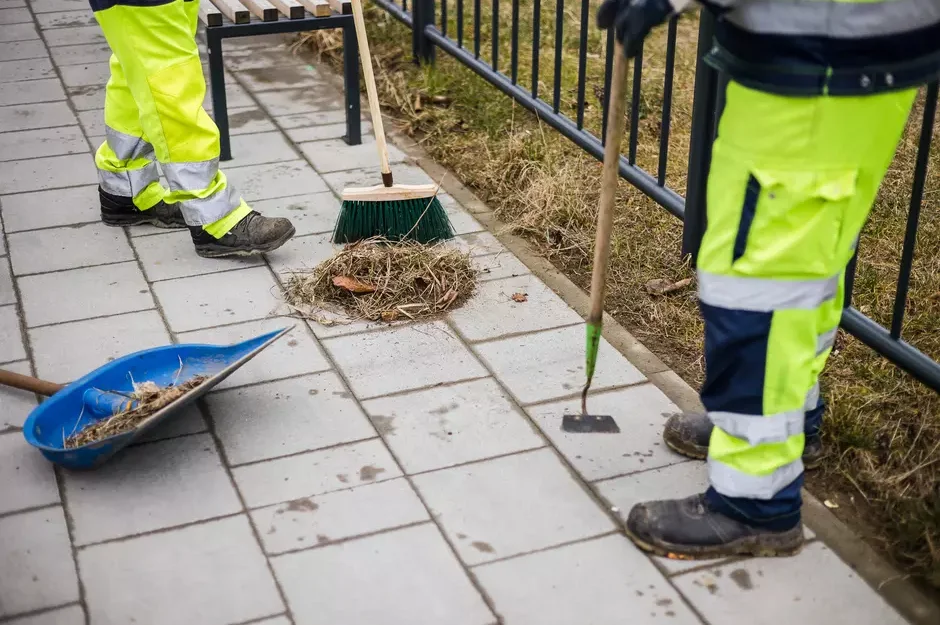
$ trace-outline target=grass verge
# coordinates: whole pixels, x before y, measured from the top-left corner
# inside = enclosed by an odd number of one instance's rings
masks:
[[[514,232],[522,235],[581,287],[588,288],[601,165],[463,66],[439,51],[435,66],[420,68],[411,63],[411,32],[378,8],[367,9],[367,23],[385,118],[422,143],[431,156],[454,172],[481,197]],[[934,591],[940,588],[940,398],[850,336],[841,333],[822,381],[829,408],[823,428],[828,457],[823,469],[809,476],[808,488],[902,568]],[[703,375],[702,330],[693,286],[662,295],[660,285],[680,283],[693,275],[680,253],[682,224],[624,181],[620,184],[612,245],[606,309],[691,385],[700,384]],[[559,19],[554,6],[542,6],[537,89],[544,100],[557,105],[558,110],[575,120],[582,101],[584,128],[600,136],[605,40],[593,26],[594,2],[583,17],[579,7],[565,8]],[[890,321],[922,113],[920,98],[862,237],[854,302],[861,311],[884,325]],[[940,358],[940,254],[940,214],[931,210],[940,196],[940,172],[935,166],[928,175],[903,337],[933,358]],[[697,18],[691,15],[678,20],[671,125],[665,168],[667,186],[684,194],[694,78]],[[660,28],[647,42],[639,98],[629,103],[627,124],[637,127],[636,164],[650,172],[658,171],[666,58],[666,28]],[[495,23],[503,31],[494,55],[491,7],[484,7],[480,23],[480,56],[512,75],[511,6],[505,6]],[[519,84],[532,87],[532,4],[519,4],[517,70]],[[303,36],[302,43],[336,67],[342,62],[339,34],[323,31]],[[474,50],[474,22],[467,6],[461,27],[466,48]],[[578,53],[581,40],[587,41],[583,96],[579,84]],[[457,34],[456,3],[449,3],[448,34]],[[937,124],[930,162],[940,162],[940,128]],[[556,21],[562,24],[563,37],[554,39]]]

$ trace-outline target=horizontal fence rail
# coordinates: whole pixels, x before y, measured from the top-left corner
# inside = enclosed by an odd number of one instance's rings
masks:
[[[592,156],[602,161],[614,45],[609,31],[603,35],[590,27],[594,16],[591,0],[426,0],[404,0],[372,0],[377,5],[411,29],[414,61],[432,63],[437,48],[464,65]],[[633,60],[627,151],[620,156],[619,175],[674,216],[683,220],[683,253],[695,258],[705,227],[705,191],[709,164],[727,80],[701,61],[712,45],[714,21],[705,11],[700,17],[685,197],[667,186],[674,97],[678,17],[668,22],[659,122],[658,164],[654,174],[637,165],[640,125],[643,115],[644,58],[642,52]],[[842,321],[843,329],[936,391],[940,392],[940,364],[902,339],[919,220],[923,203],[933,129],[937,112],[938,86],[936,82],[927,87],[924,111],[890,328],[882,326],[852,306],[855,259],[846,272],[846,306]],[[594,128],[587,127],[586,102],[593,59],[602,64],[599,115],[594,115]],[[562,89],[564,72],[573,69],[565,66],[565,41],[577,41],[576,75],[575,104],[569,107]],[[522,17],[531,18],[531,32],[521,33]],[[508,23],[508,63],[503,52]],[[604,53],[591,56],[590,50],[601,47]],[[543,79],[550,77],[551,91],[547,91]],[[524,54],[532,57],[527,64],[519,60]],[[579,16],[575,24],[565,18],[570,15]]]

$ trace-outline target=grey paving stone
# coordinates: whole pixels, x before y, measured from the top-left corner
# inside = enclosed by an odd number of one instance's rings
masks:
[[[279,311],[282,306],[276,294],[277,286],[266,266],[160,282],[153,285],[154,292],[163,309],[173,332],[183,332],[226,324],[230,324],[264,318]]]
[[[0,518],[0,561],[3,565],[0,569],[0,617],[7,617],[26,612],[64,604],[79,599],[78,580],[73,562],[66,523],[61,507],[49,508]]]
[[[332,110],[344,110],[345,105],[342,95],[330,85],[321,84],[298,89],[262,92],[256,94],[257,99],[272,117],[276,117],[290,115]]]
[[[97,184],[83,187],[69,189],[68,194],[58,190],[42,191],[1,197],[4,227],[8,234],[20,231],[93,222],[100,218],[100,210]],[[41,206],[43,210],[36,210],[36,206]]]
[[[88,149],[84,134],[79,126],[66,126],[53,128],[28,130],[24,131],[0,133],[0,161],[5,161],[65,154],[87,153]]]
[[[105,142],[106,138],[103,134],[99,136],[89,136],[87,142],[89,149],[94,153],[96,153],[99,147]],[[166,230],[161,229],[162,233]],[[156,228],[152,226],[146,226],[151,227]]]
[[[25,60],[17,60],[5,59],[0,64],[0,83],[5,83],[18,81],[33,80],[45,78],[55,78],[56,74],[51,62],[48,57]],[[0,13],[5,12],[0,9]]]
[[[61,383],[70,382],[119,357],[145,349],[166,345],[172,342],[157,311],[150,310],[127,314],[30,329],[29,337],[33,350],[35,363],[39,377]]]
[[[313,141],[319,141],[331,139],[343,139],[347,134],[347,127],[344,119],[341,123],[311,126],[288,129],[285,132],[291,140],[297,143]],[[371,135],[372,131],[372,126],[370,122],[361,122],[360,132],[362,136]]]
[[[98,62],[75,65],[71,65],[60,67],[60,71],[62,80],[67,88],[79,87],[93,85],[101,85],[106,83],[110,76],[110,68],[108,62]],[[74,32],[75,29],[67,29]]]
[[[472,262],[474,266],[479,272],[478,281],[485,281],[498,280],[528,275],[531,271],[520,260],[510,253],[499,253],[482,256],[473,257]]]
[[[280,43],[257,49],[250,49],[239,47],[234,47],[226,50],[224,61],[228,73],[249,69],[280,66],[285,64],[294,65],[304,63],[301,59],[291,56],[291,45]],[[239,40],[232,39],[231,42],[247,41],[247,39]]]
[[[263,259],[259,257],[220,259],[208,259],[200,257],[196,254],[190,233],[185,229],[152,236],[139,237],[134,240],[134,246],[137,251],[145,273],[151,282],[186,277],[257,266],[263,264]]]
[[[249,68],[243,68],[237,72],[238,78],[243,81],[246,87],[255,93],[304,87],[321,87],[326,84],[320,73],[311,65],[296,63],[292,64],[284,60],[284,54],[281,55],[282,62],[272,66]]]
[[[236,465],[279,457],[367,439],[375,436],[375,431],[344,387],[335,372],[326,372],[307,376],[272,382],[215,393],[208,397],[207,402],[229,464]]]
[[[27,59],[41,59],[48,56],[46,49],[41,40],[35,40],[0,43],[0,58],[9,61]]]
[[[9,8],[18,8],[26,6],[25,0],[0,0],[0,8],[6,9]]]
[[[288,129],[324,125],[332,125],[345,123],[346,115],[344,107],[341,106],[335,110],[324,110],[304,112],[293,114],[289,114],[275,117],[275,121],[281,128]],[[368,111],[363,111],[362,119],[365,120],[368,115]]]
[[[229,131],[231,136],[255,133],[270,132],[274,132],[278,129],[264,111],[256,107],[240,107],[228,110]]]
[[[24,7],[18,8],[0,8],[0,25],[4,25],[30,23],[32,22],[32,17],[30,11]]]
[[[85,584],[87,604],[91,623],[130,623],[140,619],[144,606],[147,625],[177,625],[183,623],[198,623],[202,625],[225,625],[252,620],[284,611],[283,605],[260,548],[255,541],[246,516],[239,516],[173,531],[90,547],[79,552],[78,561]]]
[[[350,146],[340,139],[336,139],[304,143],[297,145],[316,170],[321,173],[326,173],[367,167],[371,165],[377,167],[379,162],[374,141],[368,141],[368,137],[363,137],[363,141],[360,145]],[[406,155],[393,145],[388,144],[389,163],[395,164],[403,162],[407,159]]]
[[[263,351],[220,384],[217,389],[233,388],[250,384],[329,370],[330,366],[317,343],[303,324],[292,318],[283,317],[179,334],[179,341],[185,343],[204,343],[226,345],[246,340],[265,333],[293,326],[293,330]]]
[[[332,172],[324,175],[324,179],[333,191],[340,196],[346,187],[368,187],[382,184],[380,172],[376,166],[368,163],[367,167],[363,168]],[[393,169],[394,180],[396,184],[431,184],[436,183],[418,166],[401,163],[396,165]],[[377,155],[374,144],[371,143],[374,160],[377,164]]]
[[[481,344],[476,347],[476,351],[520,403],[527,404],[568,396],[580,392],[585,380],[584,365],[584,352],[585,330],[582,324]],[[605,340],[601,338],[595,375],[592,384],[592,390],[598,391],[608,388],[639,383],[645,381],[643,374]]]
[[[0,362],[5,362],[21,360],[27,357],[22,337],[17,310],[15,305],[7,305],[5,306],[0,306]]]
[[[266,553],[277,554],[315,546],[321,546],[335,541],[428,520],[428,513],[406,480],[396,479],[313,497],[302,498],[281,504],[252,511],[251,515],[258,530]]]
[[[23,24],[0,25],[0,42],[13,42],[39,39],[38,33],[35,27],[32,23],[21,23]]]
[[[469,253],[472,257],[502,253],[510,253],[492,233],[485,231],[470,233],[456,236],[449,244],[466,253]]]
[[[5,84],[0,91],[0,106],[7,106],[56,101],[65,99],[65,92],[60,81],[56,79],[43,79],[41,80],[17,82]],[[0,27],[1,32],[3,27]]]
[[[519,554],[601,534],[615,529],[613,523],[574,479],[551,450],[537,450],[502,458],[415,476],[413,480],[432,513],[439,521],[464,562],[471,565]]]
[[[106,132],[104,118],[104,113],[103,109],[94,109],[79,112],[78,115],[80,122],[86,133],[89,137],[103,136]]]
[[[543,446],[545,443],[524,415],[520,414],[493,379],[485,379],[451,386],[367,401],[363,405],[376,427],[407,473],[422,472]]]
[[[52,271],[133,260],[134,254],[122,229],[109,227],[99,222],[85,225],[13,233],[8,237],[14,275],[21,275]]]
[[[824,625],[836,622],[863,625],[902,625],[907,622],[899,615],[853,571],[823,544],[814,542],[796,557],[767,559],[759,558],[731,563],[715,569],[693,572],[674,578],[673,582],[708,622],[727,624],[769,625],[779,623],[784,614],[786,622],[810,625]]]
[[[144,310],[154,308],[154,302],[145,280],[136,263],[129,262],[111,265],[29,276],[20,279],[19,283],[27,323],[30,327]]]
[[[321,177],[304,161],[299,160],[238,168],[225,168],[225,172],[230,181],[248,202],[268,199],[281,198],[327,191],[328,187]]]
[[[50,48],[50,52],[57,65],[62,66],[100,63],[109,61],[112,53],[107,43],[92,43],[70,46],[58,46]]]
[[[0,128],[9,131],[16,131],[46,128],[57,126],[75,125],[77,120],[65,102],[49,102],[24,105],[7,106],[0,108]]]
[[[85,27],[92,25],[97,26],[97,23],[92,12],[86,9],[82,10],[60,11],[49,13],[38,14],[36,18],[40,28],[44,30],[61,28],[66,29]]]
[[[255,107],[258,106],[249,93],[238,84],[233,82],[229,83],[228,77],[226,80],[226,108],[230,110],[234,108]],[[213,109],[211,98],[211,83],[207,78],[207,92],[203,102],[203,106],[206,111],[211,113]]]
[[[617,421],[621,433],[601,436],[588,436],[563,432],[559,427],[563,414],[580,414],[580,398],[532,407],[527,409],[543,431],[585,479],[591,481],[665,466],[682,462],[685,458],[671,451],[662,441],[662,430],[667,416],[679,410],[655,385],[647,384],[616,391],[596,394],[589,397],[588,406],[590,414],[611,415]]]
[[[340,211],[341,204],[334,194],[329,192],[319,193],[267,200],[253,203],[254,209],[269,217],[282,217],[290,219],[294,226],[298,237],[310,234],[332,232]]]
[[[397,327],[407,325],[408,321],[397,322],[390,324],[383,322],[371,322],[351,319],[343,314],[322,311],[317,313],[317,320],[308,320],[307,324],[320,340],[376,329]]]
[[[669,623],[700,625],[699,621],[672,586],[659,573],[646,557],[622,535],[613,535],[475,568],[474,572],[493,601],[497,612],[502,616],[506,625],[524,625],[532,622],[541,625],[603,625],[615,623],[655,623],[661,621]],[[588,582],[588,576],[598,583]]]
[[[8,513],[60,502],[59,495],[52,464],[43,457],[40,452],[28,444],[20,432],[0,434],[0,473],[5,477],[0,483],[0,514]]]
[[[370,483],[383,481],[403,476],[396,462],[379,439],[367,441],[235,468],[231,471],[248,508],[255,508],[302,498],[321,495]]]
[[[385,625],[488,625],[497,622],[433,525],[427,524],[319,549],[276,557],[271,562],[287,598],[296,625],[317,625],[324,622],[333,625],[356,625],[381,622]],[[309,579],[317,579],[318,583],[312,586]]]
[[[17,431],[22,427],[29,413],[37,404],[36,398],[34,394],[6,387],[0,387],[0,432]],[[25,375],[33,375],[29,364],[26,360],[17,362],[4,364],[2,368]]]
[[[455,235],[463,235],[485,231],[485,228],[451,196],[447,194],[439,194],[438,199],[444,207],[454,229]]]
[[[359,398],[364,399],[417,388],[485,376],[487,372],[471,353],[442,321],[404,326],[393,329],[330,339],[323,343]]]
[[[96,109],[103,107],[105,95],[105,85],[88,85],[72,87],[65,90],[77,111]]]
[[[56,46],[74,46],[85,43],[104,43],[105,39],[100,27],[97,25],[93,26],[79,26],[72,28],[54,28],[49,30],[43,31],[43,35],[46,39],[46,43],[49,47]]]
[[[272,268],[279,276],[280,280],[285,281],[292,273],[312,269],[322,262],[328,259],[341,249],[341,246],[334,245],[331,240],[332,232],[323,232],[318,234],[295,237],[273,253],[267,256]]]
[[[17,303],[16,295],[14,291],[12,275],[8,257],[0,258],[0,306]]]
[[[513,333],[533,331],[580,323],[582,318],[543,283],[534,276],[524,276],[503,280],[494,280],[480,284],[475,295],[461,308],[451,313],[450,318],[461,334],[470,341],[489,339]],[[517,293],[527,294],[527,302],[516,303],[511,297]]]
[[[230,162],[226,163],[227,167],[240,167],[297,160],[298,155],[281,132],[272,132],[232,136],[231,143],[233,158]]]
[[[84,10],[88,8],[88,3],[81,0],[30,0],[31,7],[35,13],[44,13],[77,10]]]
[[[81,545],[157,530],[238,512],[241,506],[209,435],[202,434],[128,448],[93,472],[69,472],[65,474],[65,484],[75,543]]]
[[[84,612],[79,605],[73,605],[71,606],[42,613],[34,616],[30,616],[12,620],[6,625],[85,625],[85,617]]]
[[[6,163],[0,171],[0,194],[26,192],[83,185],[97,182],[97,174],[91,154],[76,154],[72,155],[47,157]]]

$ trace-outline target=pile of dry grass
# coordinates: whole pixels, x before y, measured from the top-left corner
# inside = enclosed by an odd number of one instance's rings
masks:
[[[196,376],[184,382],[165,387],[161,387],[152,382],[145,382],[134,385],[134,391],[127,395],[128,399],[123,409],[111,416],[89,424],[79,431],[66,438],[64,448],[70,449],[107,439],[107,438],[133,430],[143,421],[197,387],[208,379],[206,376]]]
[[[299,315],[325,324],[336,323],[324,317],[323,312],[341,312],[353,319],[390,322],[405,318],[416,319],[433,317],[458,306],[471,296],[476,287],[477,271],[472,265],[470,255],[446,244],[424,245],[409,241],[391,242],[378,238],[346,246],[342,251],[310,271],[293,273],[285,289],[285,300]]]

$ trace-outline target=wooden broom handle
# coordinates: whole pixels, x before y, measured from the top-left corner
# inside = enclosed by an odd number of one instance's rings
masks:
[[[371,58],[367,37],[361,0],[353,0],[351,1],[359,51],[366,87],[373,128],[380,159],[383,184],[387,187],[391,187],[393,183],[389,161],[388,152]]]
[[[625,105],[624,100],[624,86],[626,81],[627,63],[622,46],[618,41],[613,50],[614,56],[611,87],[608,104],[607,130],[606,134],[594,259],[590,296],[590,308],[588,322],[597,323],[601,321],[603,313],[613,217],[614,202],[618,187],[619,175],[620,148],[623,135]]]
[[[19,389],[50,397],[65,387],[61,385],[42,380],[32,377],[5,370],[0,370],[0,385]]]

